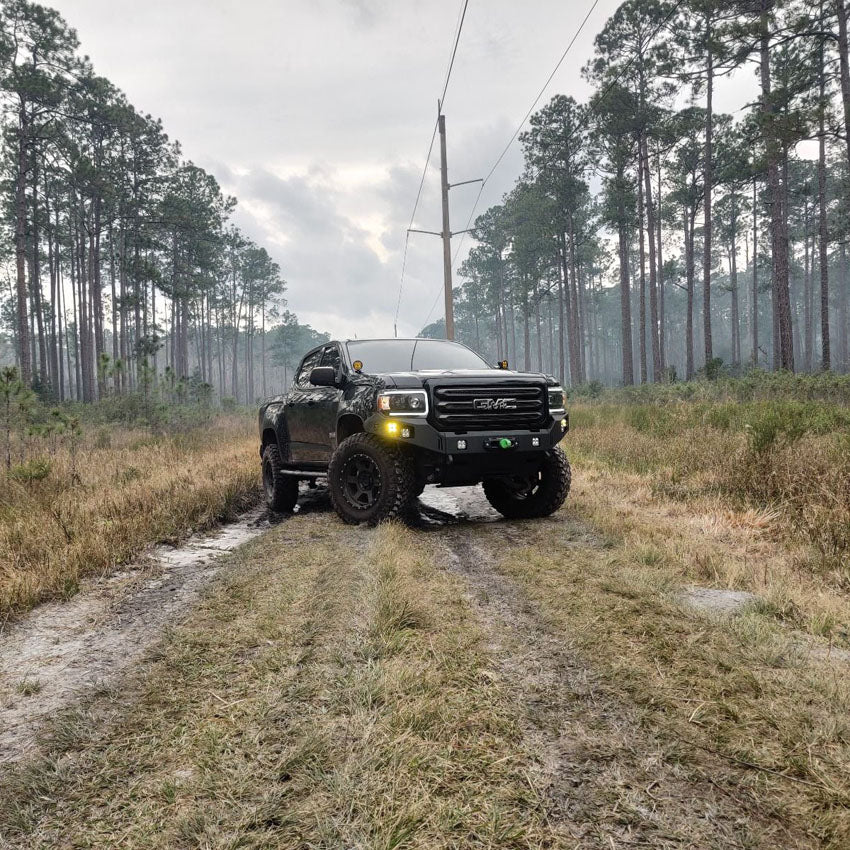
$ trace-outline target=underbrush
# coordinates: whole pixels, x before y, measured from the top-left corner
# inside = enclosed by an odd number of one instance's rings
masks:
[[[596,399],[616,403],[665,403],[679,401],[735,401],[739,402],[760,401],[819,401],[842,405],[850,405],[850,375],[825,372],[810,374],[795,374],[788,372],[767,372],[756,369],[738,377],[725,374],[721,371],[711,380],[703,378],[693,380],[612,388],[605,388],[597,381],[573,387],[570,391],[570,397],[588,400]]]
[[[717,495],[738,507],[774,510],[778,518],[777,532],[812,545],[814,555],[809,566],[830,575],[839,585],[850,590],[850,409],[820,401],[776,400],[743,402],[670,402],[662,404],[615,404],[605,401],[575,406],[571,411],[572,429],[568,440],[573,450],[605,462],[609,466],[649,476],[652,486],[664,495],[680,498]]]
[[[0,470],[0,618],[21,612],[44,599],[72,596],[83,576],[108,572],[153,542],[175,539],[197,529],[210,526],[249,506],[258,496],[258,463],[253,421],[242,415],[214,416],[211,411],[204,414],[201,426],[164,429],[117,424],[98,408],[85,411],[86,422],[62,409],[59,416],[44,414],[46,428],[36,420],[13,434],[9,449],[10,461],[7,470]]]

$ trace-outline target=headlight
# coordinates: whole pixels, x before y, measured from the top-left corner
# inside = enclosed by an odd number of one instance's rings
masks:
[[[565,412],[565,393],[562,387],[550,387],[548,391],[548,403],[550,415],[559,416]]]
[[[390,416],[404,415],[409,416],[426,416],[428,412],[428,401],[426,391],[403,391],[399,390],[380,393],[377,398],[378,410]]]

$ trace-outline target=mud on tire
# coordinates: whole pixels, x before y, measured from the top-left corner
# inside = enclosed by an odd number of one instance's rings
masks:
[[[289,476],[282,473],[282,460],[278,446],[271,444],[266,446],[263,452],[262,465],[263,484],[266,501],[270,510],[282,513],[291,513],[297,503],[298,495],[298,479],[293,476]]]
[[[511,519],[534,518],[549,516],[561,507],[569,492],[571,484],[571,468],[568,460],[561,447],[556,447],[545,454],[540,470],[535,476],[527,477],[514,476],[502,478],[484,479],[483,486],[485,496],[493,507],[504,516]]]
[[[331,499],[337,513],[346,523],[375,525],[383,520],[395,517],[403,513],[413,498],[414,476],[411,460],[398,448],[387,444],[371,434],[357,433],[341,441],[331,458],[328,470],[328,482]]]

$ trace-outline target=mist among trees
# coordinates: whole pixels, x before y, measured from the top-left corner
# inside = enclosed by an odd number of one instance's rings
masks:
[[[160,121],[137,111],[110,81],[98,75],[88,59],[80,55],[76,34],[54,10],[23,0],[7,0],[0,10],[0,96],[3,106],[0,187],[2,217],[0,309],[0,358],[17,366],[23,381],[46,399],[92,401],[109,394],[145,392],[154,381],[204,383],[221,395],[249,403],[281,384],[299,358],[299,345],[320,335],[283,310],[286,285],[278,264],[231,222],[236,199],[224,195],[214,176],[183,157],[179,143],[169,138]]]

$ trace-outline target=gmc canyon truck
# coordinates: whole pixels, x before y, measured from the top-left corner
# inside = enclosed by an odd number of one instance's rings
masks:
[[[559,444],[568,429],[565,394],[554,378],[539,374],[508,371],[506,361],[494,367],[464,345],[442,340],[418,338],[332,341],[316,347],[304,356],[289,393],[263,401],[259,413],[263,483],[269,509],[280,512],[292,512],[297,502],[299,481],[326,477],[335,512],[347,523],[372,525],[405,512],[429,482],[446,487],[482,484],[487,500],[507,518],[532,518],[550,515],[562,505],[570,489],[571,467]]]

